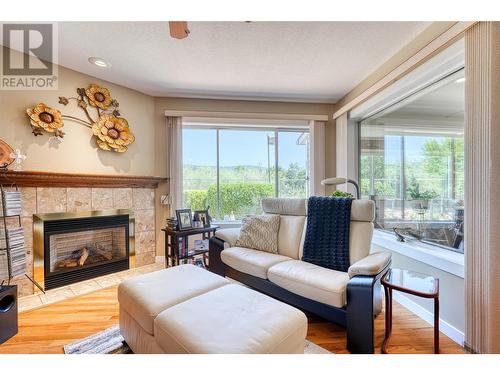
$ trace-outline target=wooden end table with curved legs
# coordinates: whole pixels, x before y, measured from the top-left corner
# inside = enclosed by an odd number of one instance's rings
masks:
[[[439,279],[432,276],[427,275],[407,270],[395,269],[391,269],[382,277],[381,282],[384,288],[385,294],[386,309],[385,320],[385,337],[382,346],[382,353],[387,354],[387,350],[388,342],[392,332],[392,300],[393,290],[408,294],[425,298],[432,298],[434,301],[434,353],[439,355]]]

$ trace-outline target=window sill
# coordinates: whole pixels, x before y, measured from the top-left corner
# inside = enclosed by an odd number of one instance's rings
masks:
[[[227,221],[219,220],[221,221],[212,221],[212,224],[220,227],[220,229],[231,228],[237,228],[241,227],[241,220]]]
[[[409,240],[403,243],[397,241],[394,235],[379,230],[375,230],[373,235],[372,246],[374,250],[389,250],[429,265],[436,268],[457,276],[463,278],[464,276],[464,255],[432,245],[424,244],[415,240]]]

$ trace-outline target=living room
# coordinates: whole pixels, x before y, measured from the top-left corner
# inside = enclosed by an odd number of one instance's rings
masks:
[[[27,23],[19,6],[10,4],[1,23],[2,56],[0,102],[3,117],[0,136],[0,358],[15,366],[17,354],[60,354],[56,358],[82,358],[73,354],[133,354],[136,361],[149,354],[459,354],[445,364],[457,366],[474,354],[498,354],[498,265],[496,233],[496,137],[500,24],[479,13],[447,14],[445,7],[429,14],[376,16],[368,4],[361,18],[350,16],[348,3],[341,18],[325,19],[324,8],[282,15],[278,6],[256,7],[245,17],[228,11],[220,17],[202,6],[191,15],[188,4],[170,8],[164,17],[146,9],[136,18],[132,6],[117,10],[107,3],[97,15],[90,10],[75,19],[66,5],[51,16],[46,10]],[[313,357],[330,364],[345,356],[304,356],[304,364]],[[439,356],[424,356],[432,364]]]

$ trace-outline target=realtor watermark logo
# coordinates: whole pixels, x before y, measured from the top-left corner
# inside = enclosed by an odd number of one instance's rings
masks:
[[[56,90],[58,85],[57,66],[57,25],[53,23],[3,23],[1,29],[1,34],[0,38],[2,46],[2,50],[0,76],[0,89],[5,90]]]

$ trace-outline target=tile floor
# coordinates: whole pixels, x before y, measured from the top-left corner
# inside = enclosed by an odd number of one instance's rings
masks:
[[[156,271],[164,268],[163,260],[156,263],[108,275],[59,288],[53,289],[48,291],[44,294],[40,292],[36,294],[19,298],[18,303],[18,308],[19,312],[25,312],[50,304],[74,297],[94,292],[95,291],[113,286],[131,277]]]

